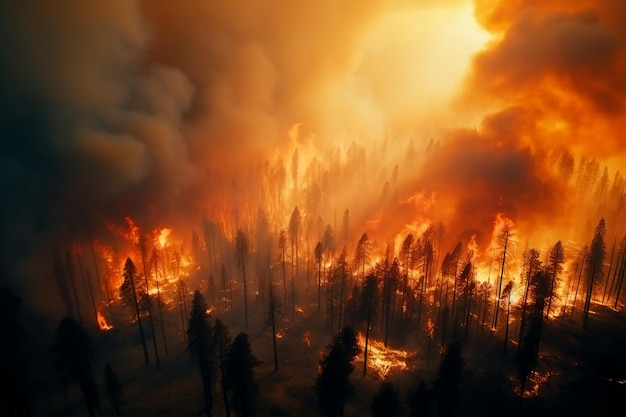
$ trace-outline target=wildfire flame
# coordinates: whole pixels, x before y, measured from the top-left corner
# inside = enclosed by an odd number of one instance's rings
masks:
[[[103,314],[99,311],[97,311],[97,322],[100,330],[103,331],[108,331],[114,328],[113,327],[113,326],[109,324]]]
[[[383,342],[378,340],[370,339],[368,342],[368,366],[374,369],[382,380],[393,371],[409,370],[408,366],[406,362],[410,354],[408,351],[399,349],[393,349],[385,346]],[[365,345],[365,338],[361,332],[357,333],[357,342],[363,352]],[[363,356],[362,353],[358,359],[363,360]]]
[[[311,345],[311,335],[309,331],[306,331],[303,336],[302,341],[305,345],[306,343],[307,347],[310,347]]]
[[[161,248],[165,248],[167,246],[170,234],[172,233],[172,230],[168,228],[164,228],[160,230],[158,237],[158,241],[161,247]]]

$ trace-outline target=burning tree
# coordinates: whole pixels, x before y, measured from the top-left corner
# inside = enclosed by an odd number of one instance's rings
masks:
[[[549,299],[547,308],[546,315],[549,316],[553,299],[556,296],[555,291],[560,274],[563,272],[564,252],[563,246],[561,242],[562,241],[558,241],[551,250],[549,254],[548,267],[551,277],[550,276],[551,284],[551,294]]]
[[[373,321],[376,317],[380,298],[380,293],[376,276],[373,274],[369,274],[363,283],[363,288],[361,293],[360,314],[360,320],[365,322],[366,327],[364,351],[364,359],[363,374],[365,377],[367,370],[367,359],[370,331],[373,325]]]
[[[594,236],[591,243],[589,251],[589,256],[587,264],[587,274],[588,286],[583,315],[583,322],[585,326],[587,326],[591,299],[593,292],[594,283],[600,280],[603,274],[603,264],[605,256],[605,241],[606,227],[604,218],[601,218],[595,230]]]
[[[496,221],[500,223],[495,241],[496,249],[501,260],[500,270],[497,288],[496,307],[494,313],[493,328],[497,330],[499,307],[499,303],[501,299],[502,291],[502,283],[503,285],[505,271],[508,264],[507,259],[510,255],[510,247],[512,239],[514,235],[512,222],[503,215],[499,215]]]

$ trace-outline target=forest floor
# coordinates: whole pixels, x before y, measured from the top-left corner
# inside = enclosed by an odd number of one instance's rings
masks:
[[[456,413],[460,416],[518,415],[541,416],[599,414],[607,413],[626,398],[626,315],[603,306],[593,305],[588,326],[583,328],[580,310],[571,316],[552,319],[545,323],[536,371],[527,386],[528,393],[520,400],[515,357],[517,324],[511,319],[508,349],[503,353],[504,330],[492,331],[473,321],[463,346],[464,367]],[[145,365],[136,323],[130,323],[128,312],[115,305],[104,311],[115,328],[105,332],[93,331],[97,352],[94,374],[100,390],[101,416],[115,416],[103,387],[104,363],[110,361],[124,389],[122,416],[167,416],[194,417],[204,415],[200,376],[188,352],[183,336],[181,317],[177,306],[164,314],[168,351],[166,356],[159,326],[155,324],[160,365],[156,366],[149,324],[145,323],[150,363]],[[280,337],[277,341],[278,371],[274,371],[271,331],[265,324],[265,314],[262,301],[253,297],[249,310],[249,335],[253,354],[262,362],[254,371],[259,390],[257,416],[320,416],[314,386],[320,357],[334,335],[324,313],[318,314],[313,295],[310,303],[293,315],[279,320]],[[33,416],[85,416],[87,412],[79,390],[75,385],[63,390],[50,365],[51,359],[44,343],[35,346],[29,374],[26,378],[30,386]],[[389,369],[386,377],[397,386],[403,404],[407,391],[420,379],[430,383],[436,380],[441,357],[439,353],[440,334],[435,334],[428,357],[428,340],[423,330],[415,331],[408,327],[391,333],[388,348],[403,350],[406,367]],[[351,377],[356,392],[346,405],[345,416],[369,416],[371,400],[381,381],[381,375],[371,366],[366,376],[362,377],[363,361],[361,356],[354,362],[355,370]],[[245,327],[243,309],[236,307],[233,312],[211,314],[213,319],[219,316],[228,327],[231,338]],[[215,389],[213,417],[225,415],[219,382]],[[374,332],[374,338],[380,340],[381,334],[378,327]],[[404,403],[402,415],[408,415],[408,409]]]

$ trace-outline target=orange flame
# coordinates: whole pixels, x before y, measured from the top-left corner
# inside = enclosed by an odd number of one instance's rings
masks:
[[[158,237],[158,241],[161,246],[161,248],[165,248],[168,245],[169,241],[169,237],[172,232],[173,231],[169,228],[164,228],[160,230]]]
[[[406,362],[410,355],[408,351],[386,347],[382,341],[371,339],[368,342],[368,366],[375,370],[381,379],[385,379],[388,374],[393,371],[399,371],[409,369]],[[359,332],[357,335],[357,342],[363,352],[365,344],[365,338],[363,334]],[[359,360],[363,360],[363,353],[361,353]]]
[[[306,343],[307,347],[310,347],[311,345],[311,335],[309,331],[306,331],[303,336],[302,341],[305,345]]]
[[[113,327],[113,326],[109,324],[104,316],[99,310],[97,313],[97,322],[100,330],[103,331],[108,331],[114,328]]]

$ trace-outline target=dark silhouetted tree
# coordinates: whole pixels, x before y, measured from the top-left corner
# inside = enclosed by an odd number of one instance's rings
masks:
[[[583,322],[586,327],[587,325],[592,295],[593,293],[594,283],[602,279],[603,271],[603,264],[605,256],[605,241],[606,227],[604,218],[601,218],[595,230],[594,235],[589,250],[589,256],[587,264],[587,281],[588,285],[586,298],[583,313]]]
[[[323,257],[322,259],[323,251],[323,247],[321,241],[318,242],[314,250],[315,254],[315,258],[317,263],[318,268],[318,312],[321,312],[321,289],[322,265]]]
[[[220,275],[222,286],[222,290],[223,294],[227,292],[227,285],[228,287],[228,298],[223,295],[224,301],[224,311],[232,310],[232,285],[227,272],[226,268],[224,264],[221,265]]]
[[[503,291],[501,296],[502,300],[506,300],[507,306],[507,312],[505,330],[503,349],[503,354],[505,354],[507,350],[508,346],[508,339],[510,319],[511,299],[512,292],[513,286],[513,281],[509,281],[509,282],[505,287]]]
[[[354,261],[354,268],[358,278],[359,273],[361,277],[361,281],[365,281],[365,267],[367,263],[369,256],[369,239],[367,233],[363,233],[363,234],[359,240],[357,246],[355,250]]]
[[[614,309],[617,309],[619,299],[624,279],[626,275],[626,234],[620,242],[620,256],[618,256],[618,261],[617,266],[615,270],[613,281],[616,288],[616,293],[613,306]],[[610,293],[609,296],[610,299]]]
[[[365,279],[363,283],[363,289],[361,293],[360,314],[360,320],[365,322],[366,326],[365,337],[364,355],[363,374],[365,377],[367,370],[367,359],[371,327],[375,324],[373,322],[377,316],[377,312],[380,301],[380,293],[376,276],[374,274],[370,274]]]
[[[538,320],[534,319],[531,323],[528,331],[522,342],[522,346],[518,352],[517,364],[518,376],[520,380],[520,397],[522,397],[530,374],[536,365],[538,347],[540,340],[540,323]]]
[[[220,368],[221,378],[221,383],[224,403],[225,407],[226,417],[230,417],[230,412],[227,391],[228,389],[226,375],[226,355],[230,348],[231,341],[229,335],[228,329],[219,318],[215,320],[214,331],[214,338],[217,346],[218,362]]]
[[[525,331],[526,317],[528,297],[533,276],[538,271],[541,266],[541,262],[539,259],[540,254],[537,250],[532,248],[524,252],[523,257],[524,260],[522,268],[521,279],[522,283],[525,283],[525,287],[524,296],[522,300],[522,304],[519,334],[517,339],[518,345],[518,350],[521,349],[521,343],[523,335]]]
[[[115,409],[117,417],[121,417],[120,406],[121,402],[123,398],[123,392],[121,383],[119,381],[117,376],[109,362],[106,362],[105,367],[104,379],[105,389],[109,397],[109,400]]]
[[[289,224],[289,234],[292,247],[291,254],[292,263],[291,286],[291,295],[292,299],[291,312],[292,320],[293,322],[296,300],[295,280],[297,279],[299,270],[298,265],[298,244],[300,237],[300,233],[302,226],[301,216],[297,206],[295,207],[292,213]]]
[[[251,348],[248,336],[245,332],[241,332],[234,339],[227,356],[226,367],[227,384],[232,393],[232,406],[239,417],[251,417],[255,415],[256,411],[256,399],[258,395],[258,391],[257,386],[254,380],[254,370],[260,363],[252,354]]]
[[[383,317],[381,317],[381,325],[384,324],[384,343],[386,347],[388,345],[389,325],[391,313],[391,309],[393,305],[393,296],[395,295],[400,276],[399,263],[398,259],[396,257],[391,264],[391,266],[385,270],[383,281],[382,300],[382,311]]]
[[[553,247],[549,253],[548,268],[550,274],[551,292],[547,307],[546,316],[549,316],[553,299],[556,295],[555,290],[560,276],[563,271],[564,255],[564,250],[561,241],[558,241]]]
[[[343,417],[344,407],[345,403],[353,394],[354,388],[348,379],[354,369],[352,362],[360,350],[358,346],[354,332],[351,327],[344,327],[341,332],[334,337],[331,343],[328,347],[329,352],[320,359],[319,367],[320,371],[316,380],[316,391],[320,407],[325,417]]]
[[[274,289],[274,284],[273,286],[271,271],[270,272],[270,281],[268,286],[269,290],[268,299],[268,313],[266,325],[271,327],[272,333],[273,348],[274,364],[274,370],[278,372],[278,361],[277,354],[276,337],[277,339],[276,330],[276,321],[279,316],[282,315],[282,309],[279,301]]]
[[[236,236],[235,247],[235,251],[237,258],[237,264],[241,267],[243,284],[244,301],[245,323],[245,328],[248,329],[248,314],[247,291],[247,284],[245,268],[245,258],[249,251],[249,247],[247,238],[244,233],[240,230],[238,230]]]
[[[159,274],[159,270],[158,263],[160,259],[160,256],[157,249],[153,249],[151,257],[150,262],[153,267],[154,277],[157,291],[156,298],[157,306],[159,317],[159,322],[164,345],[165,356],[167,357],[168,355],[167,340],[165,330],[165,325],[163,317],[162,308],[162,302],[160,290]],[[161,275],[165,275],[163,270]]]
[[[409,390],[406,397],[406,401],[410,411],[409,413],[409,417],[422,417],[431,415],[431,404],[433,400],[432,393],[425,381],[420,380],[415,387]]]
[[[151,332],[155,357],[155,362],[158,369],[160,366],[160,361],[159,357],[154,324],[154,320],[152,312],[152,298],[149,291],[148,272],[149,266],[147,256],[147,243],[144,235],[139,236],[139,247],[142,259],[142,263],[144,272],[145,292],[139,298],[144,302],[139,304],[147,314]],[[199,264],[199,257],[195,259]]]
[[[197,365],[201,376],[207,417],[210,417],[213,406],[212,391],[215,368],[215,344],[213,330],[210,321],[210,317],[207,313],[207,304],[204,298],[200,292],[196,290],[193,295],[192,306],[188,327],[187,335],[188,339],[188,349]]]
[[[49,348],[54,360],[53,366],[59,373],[64,386],[75,383],[80,387],[90,416],[94,417],[96,412],[99,408],[99,398],[93,374],[92,366],[95,361],[95,347],[91,337],[87,331],[81,324],[70,318],[64,318],[60,323],[55,332],[53,344]]]
[[[400,328],[404,331],[404,322],[406,307],[407,292],[409,289],[409,283],[410,273],[413,268],[414,258],[412,248],[414,240],[413,234],[409,233],[403,242],[400,254],[400,260],[402,261],[404,272],[402,276],[402,285],[400,305]]]
[[[282,277],[283,285],[283,299],[284,299],[283,303],[285,308],[287,308],[287,281],[286,276],[287,278],[286,267],[286,240],[285,231],[281,230],[279,234],[278,242],[279,250],[280,248],[281,260]]]
[[[378,391],[374,396],[371,403],[371,409],[372,417],[395,417],[399,415],[401,410],[398,390],[395,387],[390,381],[383,381],[380,385]]]
[[[123,274],[123,282],[120,288],[120,296],[124,305],[132,308],[136,316],[143,348],[145,365],[149,363],[149,359],[141,317],[141,311],[139,306],[137,286],[142,281],[138,279],[137,272],[134,264],[130,257],[128,257],[125,263]]]
[[[507,265],[507,258],[509,255],[511,240],[513,236],[512,224],[510,220],[506,218],[504,218],[497,235],[496,240],[496,244],[499,248],[499,255],[501,260],[500,264],[501,264],[497,288],[496,308],[494,314],[493,328],[497,329],[499,307],[500,299],[501,301],[502,286],[504,279],[505,270]]]
[[[435,382],[435,389],[438,402],[438,414],[443,417],[452,415],[452,414],[460,393],[459,387],[461,380],[464,363],[462,356],[461,343],[455,342],[447,347],[441,364],[438,378]]]

